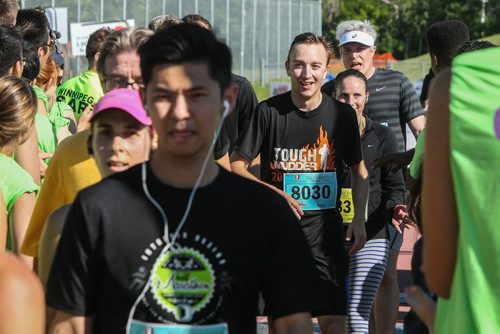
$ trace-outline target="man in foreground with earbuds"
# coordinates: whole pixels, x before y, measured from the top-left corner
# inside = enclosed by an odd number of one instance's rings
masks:
[[[299,225],[283,199],[272,190],[221,169],[212,159],[213,134],[219,132],[223,114],[227,115],[236,98],[230,88],[231,55],[229,49],[210,32],[195,25],[183,24],[156,33],[139,50],[144,86],[142,97],[158,137],[158,148],[150,161],[111,176],[79,193],[69,213],[56,256],[48,284],[47,303],[59,311],[52,332],[63,333],[150,333],[256,333],[257,296],[262,292],[275,320],[275,333],[312,333],[310,314],[312,307],[324,303],[312,263],[312,258]]]

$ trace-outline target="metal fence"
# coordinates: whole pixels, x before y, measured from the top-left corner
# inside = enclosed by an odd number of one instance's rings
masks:
[[[99,22],[117,20],[134,19],[136,26],[147,25],[150,20],[157,15],[166,14],[176,15],[182,17],[188,14],[199,14],[207,18],[215,29],[216,34],[230,46],[233,54],[233,71],[246,77],[252,82],[263,80],[267,82],[284,76],[284,63],[289,45],[296,35],[307,30],[321,35],[322,17],[322,0],[146,0],[140,1],[120,0],[21,0],[21,8],[33,8],[37,6],[48,7],[68,7],[68,24],[79,22]],[[76,66],[73,60],[72,67]]]

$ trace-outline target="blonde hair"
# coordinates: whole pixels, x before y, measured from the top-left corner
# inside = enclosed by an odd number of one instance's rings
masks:
[[[3,147],[16,141],[20,142],[24,136],[32,126],[36,112],[36,108],[37,102],[35,93],[27,83],[21,79],[13,76],[0,78],[0,147]]]

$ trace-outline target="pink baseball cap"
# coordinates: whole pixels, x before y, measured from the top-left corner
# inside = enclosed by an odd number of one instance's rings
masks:
[[[118,88],[120,89],[115,89],[108,92],[103,96],[95,106],[90,120],[92,122],[97,115],[106,110],[111,109],[117,109],[122,110],[127,113],[139,122],[144,125],[150,126],[152,123],[145,110],[138,91],[124,88]]]

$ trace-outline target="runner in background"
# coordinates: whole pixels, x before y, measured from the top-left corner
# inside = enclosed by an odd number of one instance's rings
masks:
[[[2,13],[0,13],[0,25],[13,26],[16,24],[16,19],[17,13],[19,9],[19,1],[15,0],[0,0],[0,8],[2,8]]]
[[[18,29],[11,26],[6,26],[0,25],[0,77],[11,75],[21,77],[23,69],[22,52],[22,45],[23,41],[22,36]],[[37,145],[37,139],[35,126],[33,123],[29,132],[30,136],[26,142],[19,146],[15,156],[16,161],[31,175],[35,183],[40,184],[40,168]]]
[[[79,193],[69,213],[48,281],[47,303],[59,309],[52,332],[72,328],[76,330],[112,333],[160,332],[205,332],[256,334],[257,293],[261,290],[274,311],[278,333],[313,333],[309,310],[323,299],[313,288],[316,284],[309,252],[302,233],[285,201],[273,191],[224,170],[213,161],[214,134],[219,131],[223,115],[229,112],[236,99],[230,84],[231,55],[229,48],[210,32],[192,24],[181,24],[157,32],[139,50],[145,88],[142,93],[158,137],[158,147],[150,161],[113,175]],[[224,213],[213,209],[224,203]],[[272,214],[264,205],[273,205]]]
[[[90,121],[90,135],[88,145],[88,151],[95,158],[97,166],[102,177],[106,177],[129,168],[148,159],[152,148],[151,140],[153,136],[150,119],[147,115],[138,92],[134,90],[124,89],[115,89],[105,94],[93,109],[93,115]],[[39,258],[38,275],[44,287],[45,287],[64,224],[71,205],[64,205],[52,213],[48,218],[41,236],[38,254]],[[47,326],[52,322],[55,312],[52,308],[47,307]]]
[[[498,99],[492,98],[500,96],[500,71],[498,66],[492,66],[500,56],[500,48],[491,49],[468,53],[455,58],[451,70],[439,74],[434,80],[431,88],[429,110],[429,121],[427,129],[425,149],[423,197],[423,222],[426,239],[424,247],[424,263],[427,282],[430,288],[439,295],[435,325],[435,333],[498,333],[500,329],[500,300],[498,260],[500,256],[500,231],[497,226],[500,213],[500,197],[498,193],[498,181],[500,177],[500,108]]]
[[[342,60],[346,69],[355,69],[363,73],[368,80],[368,91],[370,96],[367,106],[366,115],[372,120],[390,128],[396,136],[399,152],[404,152],[406,148],[406,125],[407,123],[416,138],[425,126],[425,116],[413,86],[405,75],[396,71],[375,67],[373,61],[376,50],[375,45],[377,34],[372,25],[367,21],[344,21],[337,26],[336,33],[341,53]],[[397,319],[399,304],[399,290],[397,276],[397,260],[400,248],[403,242],[403,234],[399,233],[393,226],[389,225],[390,238],[389,242],[390,248],[387,267],[380,287],[378,291],[374,309],[374,319],[377,333],[392,333]],[[335,79],[325,84],[323,90],[331,94],[334,90]]]
[[[27,83],[18,78],[12,76],[0,78],[0,190],[3,194],[6,205],[9,224],[7,239],[7,245],[0,246],[19,255],[19,250],[27,228],[35,202],[36,193],[39,188],[30,176],[12,157],[18,145],[25,141],[34,122],[36,110],[36,98],[34,93]],[[33,259],[26,256],[20,256],[23,262],[31,269]]]
[[[219,138],[218,145],[219,149],[228,154],[228,156],[232,153],[237,137],[249,126],[258,102],[255,93],[251,84],[245,77],[231,73],[231,84],[233,89],[237,90],[237,102],[231,114],[225,119],[223,129]],[[200,15],[193,14],[182,17],[183,22],[197,24],[206,29],[214,33],[213,27],[207,19]],[[258,177],[260,161],[260,157],[256,157],[251,165],[251,173]]]
[[[155,32],[160,29],[164,29],[170,27],[170,26],[182,23],[182,20],[178,17],[174,15],[160,15],[155,17],[149,22],[148,27],[151,30]]]
[[[137,91],[125,89],[115,89],[105,94],[93,110],[93,115],[90,120],[90,134],[88,142],[88,151],[94,157],[101,176],[105,177],[129,168],[148,159],[152,148],[151,142],[152,134],[151,121],[147,115]],[[39,255],[40,260],[38,273],[43,285],[45,286],[52,261],[70,205],[64,205],[52,213],[47,220],[40,242]]]
[[[366,77],[359,71],[350,69],[338,74],[336,78],[336,92],[335,97],[340,101],[351,105],[356,112],[361,142],[363,157],[370,179],[368,209],[368,219],[365,224],[367,233],[367,242],[361,250],[350,257],[349,266],[348,310],[347,329],[349,333],[368,333],[371,310],[386,267],[389,248],[387,225],[393,223],[398,227],[407,216],[404,201],[405,186],[402,171],[392,171],[390,166],[379,168],[372,168],[373,160],[387,153],[397,152],[397,145],[395,136],[389,128],[385,127],[365,116],[366,111],[365,106],[369,99]],[[343,190],[351,193],[351,182],[348,178]],[[347,198],[347,205],[352,206],[352,198]]]
[[[78,122],[82,114],[87,107],[90,107],[90,111],[94,104],[100,99],[103,94],[103,89],[96,69],[96,65],[100,54],[100,50],[106,38],[113,31],[109,28],[105,27],[97,30],[90,35],[86,47],[86,58],[88,62],[88,69],[81,74],[66,81],[59,86],[56,91],[57,101],[64,102],[70,106],[74,112],[75,120]],[[87,122],[82,122],[78,128],[79,132],[88,126]]]
[[[94,160],[87,150],[87,145],[89,134],[89,130],[85,130],[69,137],[59,144],[54,154],[38,198],[22,248],[23,254],[38,257],[39,240],[47,218],[54,210],[73,201],[77,193],[84,188],[99,181],[101,177]],[[140,70],[139,57],[136,50],[151,36],[152,32],[145,28],[137,28],[133,29],[127,28],[112,33],[107,39],[101,50],[100,61],[97,66],[99,73],[107,82],[105,90],[121,87],[125,81],[125,87],[137,90],[142,79]]]
[[[353,243],[348,255],[353,255],[364,246],[366,239],[365,226],[365,211],[368,192],[368,174],[362,160],[358,126],[355,113],[349,106],[334,100],[319,91],[326,75],[331,46],[325,38],[311,33],[305,33],[295,37],[290,47],[286,66],[287,72],[291,79],[292,90],[262,102],[258,105],[249,127],[245,129],[238,139],[231,159],[233,172],[261,183],[276,191],[286,199],[297,217],[314,256],[314,262],[321,276],[322,285],[316,287],[324,291],[331,305],[313,310],[313,315],[318,317],[322,333],[345,333],[346,306],[344,281],[347,270],[347,259],[344,248],[344,234],[339,210],[340,184],[338,180],[343,180],[343,161],[349,165],[353,178],[353,196],[356,213],[347,233],[347,239]],[[261,155],[261,181],[247,171],[249,164],[260,153]],[[321,169],[321,156],[327,155],[326,170]]]

